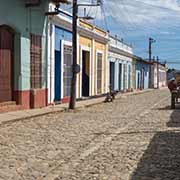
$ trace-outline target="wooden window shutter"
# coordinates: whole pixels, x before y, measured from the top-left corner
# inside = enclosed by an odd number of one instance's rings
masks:
[[[30,71],[31,69],[30,75],[31,89],[36,89],[41,88],[42,84],[42,36],[31,34],[30,37],[30,41],[31,45],[30,50]]]
[[[69,46],[65,45],[64,48],[64,65],[63,80],[64,84],[63,91],[64,97],[70,96],[71,87],[72,71],[72,46]]]
[[[102,54],[101,53],[97,53],[97,93],[100,94],[102,93]]]

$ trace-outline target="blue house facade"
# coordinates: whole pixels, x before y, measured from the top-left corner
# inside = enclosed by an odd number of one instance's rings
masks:
[[[69,100],[71,84],[72,70],[71,72],[72,58],[72,35],[70,23],[66,23],[71,21],[60,16],[54,16],[51,20],[49,26],[49,36],[48,34],[49,42],[49,47],[48,68],[48,104],[56,103],[61,102],[66,102]]]
[[[63,69],[62,66],[64,67],[64,70],[67,68],[67,63],[65,63],[66,57],[65,53],[68,51],[66,47],[67,46],[69,45],[69,52],[72,48],[71,44],[72,34],[71,32],[64,29],[60,27],[56,26],[55,27],[55,96],[54,101],[57,102],[62,100],[65,96],[69,96],[70,92],[70,88],[69,86],[68,92],[64,92],[65,90],[64,88],[62,91],[61,87],[62,85],[61,76],[63,76],[63,80],[64,82],[64,77],[65,75],[63,70],[63,75],[62,72]],[[71,56],[71,52],[70,52],[70,56]],[[71,65],[72,64],[68,65],[71,66]],[[70,86],[70,84],[68,85]],[[67,86],[66,88],[68,88]],[[71,59],[70,60],[71,62]]]
[[[136,68],[135,70],[136,78],[136,89],[140,89],[141,90],[150,88],[149,87],[149,75],[150,63],[140,58],[136,58],[136,66],[135,64]]]

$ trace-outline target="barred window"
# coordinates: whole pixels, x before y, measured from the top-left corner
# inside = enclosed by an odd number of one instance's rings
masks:
[[[64,89],[64,97],[69,96],[70,96],[71,87],[72,71],[72,46],[69,46],[65,45],[64,48],[64,67],[63,78],[64,86],[63,91]]]
[[[126,90],[127,86],[127,65],[125,63],[123,66],[123,90]]]
[[[97,53],[97,93],[100,94],[102,93],[102,54],[101,53]]]
[[[131,87],[131,65],[129,65],[128,68],[128,89],[132,88]]]
[[[31,34],[30,37],[30,69],[30,79],[31,89],[36,89],[41,88],[42,84],[42,36]]]

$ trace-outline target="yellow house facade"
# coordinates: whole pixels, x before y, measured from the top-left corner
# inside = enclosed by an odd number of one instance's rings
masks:
[[[102,30],[87,22],[83,21],[79,21],[78,38],[78,64],[79,64],[81,68],[80,72],[77,76],[77,98],[92,96],[94,96],[107,93],[108,89],[108,69],[107,71],[108,65],[107,61],[108,45],[108,33]]]

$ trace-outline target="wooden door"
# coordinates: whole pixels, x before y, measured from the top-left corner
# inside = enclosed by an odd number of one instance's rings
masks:
[[[13,33],[5,27],[0,27],[0,102],[12,101],[12,88],[13,84],[12,77],[12,71],[13,67],[12,66],[13,48]]]

